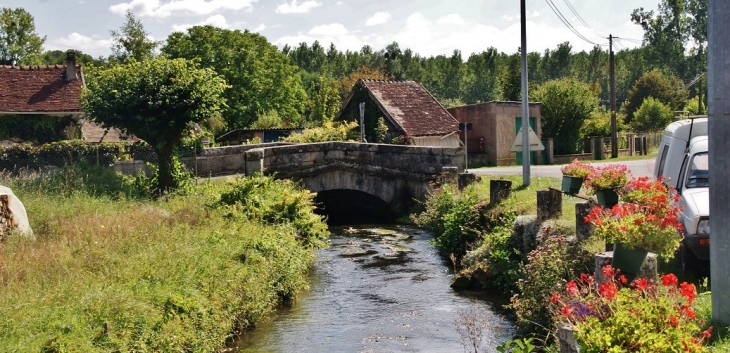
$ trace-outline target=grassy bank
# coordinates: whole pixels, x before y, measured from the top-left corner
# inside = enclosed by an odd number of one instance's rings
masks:
[[[60,351],[82,352],[105,351],[214,351],[223,347],[232,333],[252,326],[279,303],[294,297],[297,291],[307,285],[306,274],[314,258],[313,238],[324,236],[325,226],[318,218],[308,218],[317,234],[309,239],[281,214],[291,212],[310,217],[309,194],[297,190],[291,185],[248,188],[226,184],[207,184],[196,186],[191,194],[156,201],[130,200],[122,197],[92,196],[84,192],[47,192],[42,183],[5,180],[25,205],[36,239],[12,237],[0,245],[0,345],[3,351]],[[279,208],[271,204],[219,203],[220,195],[226,193],[234,199],[269,199],[280,204]],[[266,196],[265,192],[297,198],[294,202]]]

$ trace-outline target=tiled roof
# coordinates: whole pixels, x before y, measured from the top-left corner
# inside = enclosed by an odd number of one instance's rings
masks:
[[[451,133],[458,130],[458,122],[422,85],[414,81],[359,80],[359,83],[366,87],[373,99],[377,101],[383,111],[405,131],[408,135],[415,136],[440,135]]]
[[[77,65],[75,70],[76,80],[66,80],[66,65],[44,65],[42,66],[0,66],[0,113],[42,113],[63,112],[76,113],[81,112],[80,99],[83,83],[83,78],[81,67]]]

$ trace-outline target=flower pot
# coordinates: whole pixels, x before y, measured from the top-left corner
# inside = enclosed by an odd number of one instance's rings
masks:
[[[563,176],[561,190],[566,193],[571,194],[577,194],[580,190],[582,186],[584,179],[582,178],[571,176]]]
[[[619,198],[618,194],[615,189],[604,189],[600,190],[596,190],[595,193],[598,204],[604,207],[612,207],[618,203]]]
[[[629,249],[620,243],[616,243],[614,246],[612,262],[613,267],[621,270],[621,273],[629,275],[626,277],[632,277],[638,273],[647,257],[649,251],[645,249]]]

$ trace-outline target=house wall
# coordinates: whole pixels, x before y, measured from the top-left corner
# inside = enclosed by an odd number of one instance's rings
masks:
[[[457,134],[452,134],[444,136],[427,136],[413,137],[414,145],[424,147],[450,147],[457,148],[461,146],[461,142]]]
[[[486,156],[476,156],[475,160],[481,161],[488,165],[515,165],[515,153],[510,150],[516,136],[515,118],[521,116],[521,103],[496,101],[447,109],[459,122],[471,122],[473,130],[467,132],[467,147],[470,154],[482,154]],[[536,135],[541,136],[541,103],[529,103],[529,116],[537,118]]]

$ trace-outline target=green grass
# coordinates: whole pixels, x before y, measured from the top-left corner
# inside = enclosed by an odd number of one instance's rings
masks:
[[[80,192],[62,195],[10,184],[25,205],[36,239],[14,236],[0,245],[0,345],[6,352],[180,351],[213,351],[223,348],[226,340],[233,333],[253,326],[280,303],[307,285],[306,276],[314,258],[313,248],[304,246],[293,227],[283,225],[268,225],[227,216],[225,208],[209,207],[226,188],[225,184],[204,184],[197,187],[194,194],[155,201],[134,201],[90,196]]]

